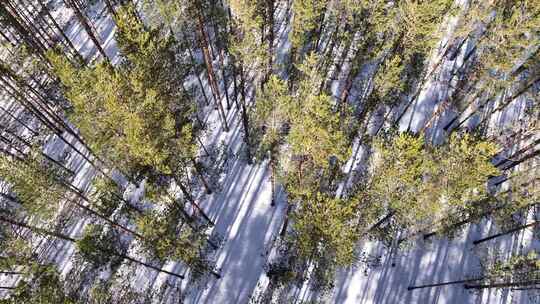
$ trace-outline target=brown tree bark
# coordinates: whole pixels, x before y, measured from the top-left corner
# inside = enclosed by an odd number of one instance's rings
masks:
[[[473,241],[474,246],[490,240],[519,231],[527,228],[536,226],[540,224],[540,221],[536,221],[534,222],[523,225],[517,227],[504,232],[503,232],[493,235],[480,239]]]
[[[532,281],[512,282],[495,283],[491,284],[467,284],[463,287],[466,289],[479,289],[498,288],[512,287],[521,286],[525,286],[538,285],[540,284],[540,280],[530,280]]]
[[[64,234],[51,231],[31,225],[15,220],[0,215],[0,221],[13,225],[27,229],[37,233],[43,234],[57,238],[74,243],[78,240]],[[122,254],[113,254],[119,257],[141,265],[154,270],[161,272],[183,279],[184,276],[164,270],[126,255]],[[104,250],[111,253],[111,249],[99,248],[100,250]]]
[[[466,283],[470,282],[474,282],[484,279],[482,278],[478,278],[474,279],[469,279],[453,281],[445,282],[431,284],[412,286],[410,286],[406,289],[410,291],[416,289],[428,288],[435,287],[450,285]]]
[[[103,49],[99,40],[96,36],[86,18],[81,11],[79,5],[73,0],[63,0],[66,5],[74,10],[74,12],[77,18],[96,47],[98,51],[106,61],[110,61],[110,60]]]
[[[223,107],[220,94],[219,89],[213,68],[212,61],[209,49],[209,42],[206,30],[205,29],[205,24],[200,5],[199,0],[197,0],[198,7],[197,8],[197,27],[199,34],[199,43],[202,50],[206,65],[208,77],[210,84],[214,97],[214,101],[218,109],[223,126],[224,131],[227,132],[229,131],[227,120]]]
[[[239,70],[240,78],[240,91],[242,98],[241,104],[242,114],[241,112],[242,118],[242,123],[244,130],[244,136],[243,138],[246,145],[246,154],[248,164],[252,164],[252,158],[250,140],[249,122],[248,117],[246,105],[245,79],[243,63],[240,63],[240,72]]]

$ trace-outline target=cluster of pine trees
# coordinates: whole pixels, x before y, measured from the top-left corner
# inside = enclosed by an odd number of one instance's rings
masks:
[[[241,129],[245,164],[268,167],[272,194],[269,206],[285,204],[282,224],[267,265],[269,285],[257,300],[271,302],[276,290],[306,283],[322,294],[333,289],[337,270],[358,264],[358,243],[369,239],[403,251],[418,241],[438,237],[457,238],[465,228],[488,218],[501,232],[473,241],[472,246],[491,248],[494,239],[539,226],[535,212],[538,202],[540,43],[540,0],[481,1],[299,0],[72,0],[53,1],[5,0],[0,5],[0,84],[4,98],[0,105],[0,199],[0,272],[10,284],[0,286],[8,291],[1,303],[131,303],[147,296],[132,290],[116,296],[107,282],[95,283],[91,290],[69,289],[56,261],[47,256],[51,246],[74,246],[81,267],[119,269],[126,263],[143,267],[177,279],[220,279],[222,275],[207,253],[221,249],[218,241],[210,236],[215,220],[201,208],[201,200],[221,188],[207,159],[217,152],[205,147],[205,137],[211,131],[205,115],[216,115],[221,132],[228,133],[237,122]],[[503,288],[534,290],[540,289],[540,259],[534,249],[511,255],[493,255],[483,261],[481,275],[450,282],[432,282],[409,286],[409,290],[461,283],[468,289]],[[412,119],[421,108],[426,88],[440,89],[433,108],[419,126]],[[95,14],[113,22],[115,50],[102,38]],[[70,31],[75,25],[91,43],[91,51],[84,52]],[[520,106],[520,119],[507,126],[499,122]],[[59,9],[73,13],[70,28],[60,19]],[[185,272],[165,269],[166,261],[180,262]],[[131,188],[145,189],[143,200],[128,194]],[[363,164],[354,165],[360,152]]]

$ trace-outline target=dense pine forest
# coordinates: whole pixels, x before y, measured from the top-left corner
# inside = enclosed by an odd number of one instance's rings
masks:
[[[0,303],[105,304],[182,303],[379,303],[540,303],[540,80],[540,0],[0,0]]]

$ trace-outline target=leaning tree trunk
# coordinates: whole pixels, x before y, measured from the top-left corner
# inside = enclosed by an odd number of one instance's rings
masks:
[[[242,112],[242,123],[244,130],[244,141],[246,145],[246,151],[247,163],[250,164],[252,163],[252,159],[250,139],[249,124],[247,111],[246,106],[245,78],[243,63],[240,63],[240,76],[241,80],[240,87],[241,85],[240,91],[242,98],[241,104]]]
[[[537,221],[523,225],[517,227],[509,230],[508,231],[496,234],[482,239],[476,240],[472,244],[477,245],[479,244],[493,239],[519,231],[527,228],[536,226],[536,225],[540,224],[540,221]]]
[[[213,226],[215,225],[214,221],[211,220],[201,207],[197,204],[192,196],[187,189],[180,180],[176,177],[174,177],[176,183],[179,187],[184,196],[196,211],[201,214],[206,221],[207,221]]]
[[[207,181],[203,174],[203,173],[200,168],[200,164],[196,162],[197,161],[193,158],[191,158],[192,165],[193,165],[195,170],[207,193],[207,194],[211,194],[212,192],[211,188],[209,186]]]
[[[106,7],[108,11],[112,18],[116,18],[117,16],[116,12],[113,5],[110,1],[111,0],[104,0]]]
[[[275,206],[275,195],[276,179],[275,174],[276,176],[276,163],[275,156],[273,152],[273,148],[272,148],[269,154],[270,154],[269,166],[270,170],[271,188],[271,206]]]
[[[74,12],[77,18],[96,47],[98,51],[106,61],[110,61],[104,50],[101,45],[100,41],[99,40],[94,33],[85,16],[84,16],[76,2],[73,1],[75,0],[63,0],[66,5],[74,10]]]
[[[19,227],[25,228],[39,234],[42,234],[50,236],[64,240],[72,242],[73,242],[77,241],[75,239],[61,233],[56,232],[41,228],[19,221],[16,220],[11,217],[6,217],[2,215],[0,215],[0,221]]]
[[[514,282],[505,282],[501,283],[485,284],[467,284],[463,287],[466,289],[484,289],[495,288],[516,287],[538,285],[540,284],[540,280],[530,280],[532,281]]]
[[[20,227],[25,228],[37,233],[43,234],[57,238],[74,243],[78,240],[64,234],[48,230],[27,224],[23,222],[17,221],[0,215],[0,221],[13,225]],[[119,257],[134,262],[148,268],[161,272],[183,279],[184,276],[174,273],[162,269],[138,260],[127,255],[115,253],[113,254]],[[100,250],[104,250],[108,252],[112,251],[108,248],[99,248]]]
[[[421,285],[414,286],[410,286],[406,289],[410,291],[416,289],[428,288],[435,287],[465,283],[474,282],[484,279],[482,278],[477,278],[475,279],[469,279],[461,280],[446,282],[437,283]]]
[[[48,9],[46,4],[44,4],[39,1],[38,2],[42,9],[50,20],[52,21],[53,25],[59,32],[66,42],[69,47],[72,51],[76,58],[82,63],[84,63],[84,59],[82,56],[73,44],[72,42],[67,36],[64,31],[59,25],[50,13],[49,9]]]
[[[274,16],[275,12],[275,0],[266,0],[267,7],[268,11],[267,20],[269,29],[268,32],[268,55],[267,72],[263,82],[265,84],[268,80],[273,71],[273,58],[274,46],[275,32],[274,34],[275,18]]]
[[[199,37],[200,46],[203,52],[203,55],[205,60],[208,77],[210,84],[214,97],[214,101],[217,107],[223,124],[223,128],[225,132],[229,132],[229,128],[227,122],[227,118],[225,114],[221,100],[219,89],[213,68],[212,61],[210,54],[209,47],[208,49],[209,42],[205,28],[204,21],[200,6],[197,11],[197,26],[200,38]]]

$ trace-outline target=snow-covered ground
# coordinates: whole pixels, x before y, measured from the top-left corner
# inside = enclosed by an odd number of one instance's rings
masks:
[[[233,106],[227,114],[230,130],[226,133],[222,131],[217,111],[209,105],[203,112],[207,115],[208,131],[203,141],[207,147],[216,147],[223,143],[227,148],[225,153],[227,160],[217,188],[212,195],[199,194],[197,198],[200,205],[216,224],[212,231],[213,238],[221,240],[221,247],[211,254],[221,278],[208,277],[197,283],[187,279],[175,284],[170,276],[140,267],[120,267],[119,271],[139,292],[149,288],[160,291],[162,296],[154,298],[155,302],[178,303],[176,289],[181,290],[185,303],[248,303],[253,295],[265,289],[269,283],[264,270],[272,244],[282,224],[285,207],[282,193],[278,192],[279,199],[274,207],[270,206],[270,182],[267,162],[247,164],[244,154],[243,132],[239,114]],[[380,243],[362,241],[357,247],[359,258],[355,266],[339,271],[335,289],[323,298],[317,293],[310,290],[308,285],[291,289],[291,303],[301,303],[311,300],[323,300],[328,303],[486,303],[531,303],[527,291],[502,292],[495,290],[485,290],[478,294],[465,290],[461,284],[407,291],[408,286],[460,280],[477,276],[480,271],[480,257],[487,255],[487,246],[472,246],[473,240],[498,232],[498,228],[488,220],[466,228],[461,236],[451,240],[434,238],[428,241],[418,240],[408,249],[387,248]],[[450,77],[452,69],[461,63],[444,62],[436,79],[428,79],[414,106],[410,106],[400,121],[400,128],[418,131],[426,124],[443,99],[446,90],[444,77]],[[489,242],[491,248],[497,248],[507,256],[539,247],[537,243],[533,243],[533,230],[525,230]],[[44,251],[48,259],[55,262],[65,277],[73,270],[74,245],[63,241],[50,241],[41,243],[50,248]],[[96,54],[93,44],[68,10],[62,9],[54,13],[70,21],[67,33],[84,55],[89,57]],[[103,15],[95,24],[108,55],[114,59],[117,49],[114,40],[114,23],[99,4],[93,11]],[[356,138],[353,149],[353,158],[344,166],[348,178],[339,191],[343,191],[355,181],[354,172],[364,164],[367,152],[361,138]],[[77,172],[74,182],[81,189],[86,189],[95,171],[78,155],[72,151],[67,160],[68,166]],[[524,99],[520,99],[493,118],[492,128],[501,128],[522,117]],[[284,62],[289,44],[287,40],[288,27],[285,22],[285,28],[276,29],[279,39],[277,48],[277,62]],[[51,155],[62,155],[67,146],[57,139],[51,137],[44,150]],[[73,237],[79,236],[88,220],[77,216],[69,231],[63,231]],[[441,135],[440,127],[448,120],[446,110],[428,132]],[[175,262],[167,262],[164,269],[181,273],[190,273]],[[106,268],[99,275],[107,279],[112,274]],[[339,79],[345,78],[348,71],[345,66]],[[340,85],[337,81],[332,88],[337,91]],[[1,277],[3,284],[8,283],[8,277]],[[463,60],[462,51],[455,61]],[[284,15],[284,8],[278,12]]]

